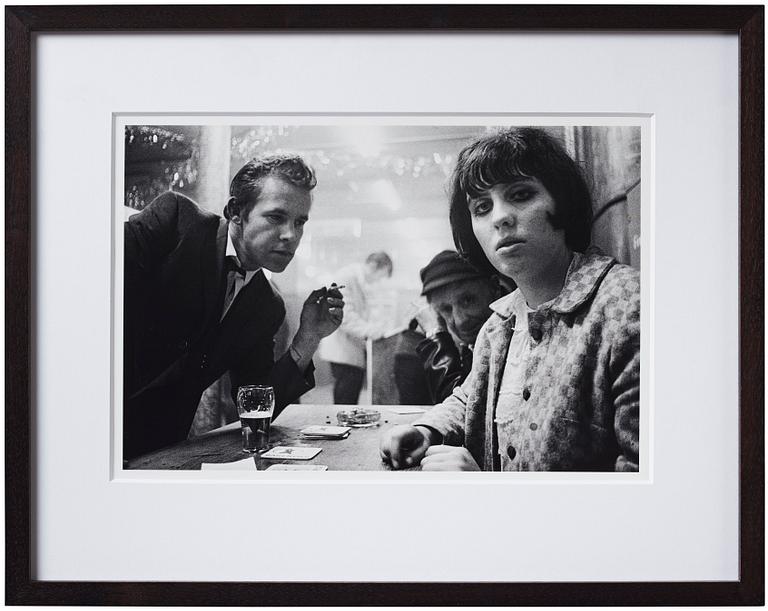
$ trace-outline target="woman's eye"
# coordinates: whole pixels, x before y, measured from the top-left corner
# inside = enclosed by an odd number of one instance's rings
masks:
[[[486,200],[482,200],[471,203],[471,212],[473,216],[481,216],[489,211],[491,207],[491,203]]]
[[[519,189],[508,192],[507,197],[508,201],[516,202],[520,202],[529,200],[533,195],[533,191],[528,189]]]

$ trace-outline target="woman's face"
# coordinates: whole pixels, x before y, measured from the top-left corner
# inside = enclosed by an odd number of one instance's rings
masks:
[[[555,230],[547,216],[555,213],[555,202],[550,193],[538,179],[521,177],[513,182],[496,184],[492,188],[469,200],[468,205],[474,234],[489,261],[502,274],[518,282],[523,279],[534,278],[546,273],[567,252],[564,229]]]

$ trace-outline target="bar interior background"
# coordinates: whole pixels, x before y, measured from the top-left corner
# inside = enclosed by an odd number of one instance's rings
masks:
[[[405,328],[423,298],[418,297],[421,289],[419,270],[440,250],[454,248],[448,221],[448,180],[460,149],[495,126],[370,125],[234,125],[133,125],[125,129],[125,218],[142,209],[156,196],[170,189],[186,194],[204,208],[221,215],[233,174],[248,160],[258,155],[280,152],[299,152],[318,173],[311,216],[295,259],[283,273],[269,276],[286,303],[286,320],[276,339],[276,354],[282,354],[296,330],[302,303],[311,290],[334,280],[334,272],[351,263],[362,262],[370,252],[386,250],[395,263],[392,278],[377,287],[369,302],[374,315],[392,328],[393,335],[372,342],[371,383],[362,390],[361,403],[400,404],[394,376],[394,353],[408,348],[408,335],[394,332]],[[641,165],[640,128],[635,126],[564,126],[544,128],[559,139],[582,168],[594,198],[593,243],[621,262],[640,269],[640,171]],[[204,393],[190,432],[192,437],[237,419],[226,374]],[[316,388],[302,396],[303,403],[332,404],[332,380],[329,365],[316,356]]]

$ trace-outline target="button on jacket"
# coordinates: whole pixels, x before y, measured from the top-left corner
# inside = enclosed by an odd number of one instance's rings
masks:
[[[524,378],[526,399],[511,423],[510,448],[500,448],[510,459],[510,469],[529,471],[637,471],[639,466],[640,298],[639,272],[591,250],[568,275],[565,286],[556,298],[529,314],[528,323],[532,344]],[[473,368],[467,380],[448,398],[414,423],[430,426],[440,432],[448,445],[465,445],[483,470],[500,470],[500,461],[494,416],[509,343],[515,324],[510,295],[491,303],[493,313],[480,332],[475,346]]]

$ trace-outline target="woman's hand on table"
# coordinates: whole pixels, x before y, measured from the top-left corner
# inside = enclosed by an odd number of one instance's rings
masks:
[[[415,466],[421,461],[430,445],[429,430],[410,425],[397,425],[384,432],[380,441],[380,454],[383,461],[396,469],[407,468]]]
[[[479,471],[481,470],[469,451],[465,448],[445,445],[435,445],[430,447],[426,450],[424,458],[421,461],[421,467],[422,471]]]

